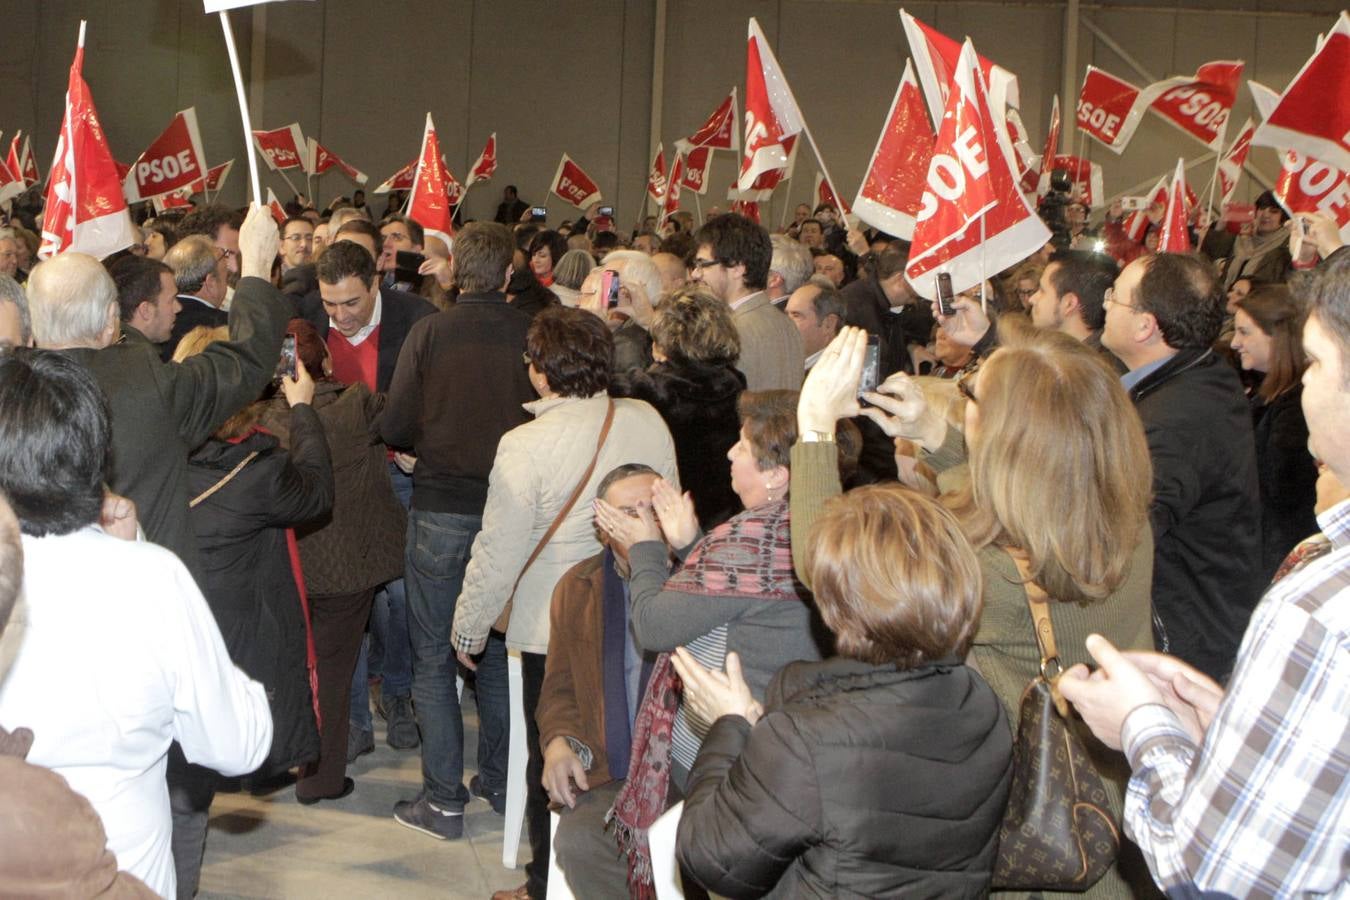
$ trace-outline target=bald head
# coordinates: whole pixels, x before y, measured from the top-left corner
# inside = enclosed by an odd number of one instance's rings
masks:
[[[27,291],[33,336],[38,347],[46,349],[62,349],[76,347],[102,348],[111,344],[119,330],[119,311],[116,285],[102,264],[92,256],[80,253],[66,252],[40,263],[34,268],[27,284]]]

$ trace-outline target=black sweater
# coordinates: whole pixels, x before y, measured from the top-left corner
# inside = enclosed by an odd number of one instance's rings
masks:
[[[411,329],[401,351],[379,425],[383,441],[392,447],[412,447],[418,459],[414,472],[413,509],[481,516],[486,501],[488,481],[501,435],[531,418],[521,405],[536,398],[522,359],[531,316],[507,303],[501,292],[461,294],[452,308],[420,319]]]

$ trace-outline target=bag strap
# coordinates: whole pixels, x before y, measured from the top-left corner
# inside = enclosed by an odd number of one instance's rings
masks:
[[[1058,692],[1057,681],[1064,668],[1058,656],[1050,610],[1048,594],[1031,576],[1029,558],[1021,548],[1009,548],[1008,552],[1016,564],[1022,580],[1040,654],[1040,674],[1050,687],[1055,704],[1062,717],[1068,713],[1067,703]]]
[[[258,455],[258,451],[252,451],[246,456],[227,474],[209,488],[190,501],[189,507],[194,508],[203,502],[226,485],[250,462]]]
[[[599,433],[594,453],[587,467],[560,511],[531,553],[517,577],[512,589],[509,602],[514,596],[524,575],[556,533],[576,503],[594,473],[600,453],[607,439],[615,414],[615,404],[613,399],[608,399],[607,411]]]

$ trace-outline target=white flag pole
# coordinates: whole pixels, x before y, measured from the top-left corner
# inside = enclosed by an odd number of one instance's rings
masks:
[[[242,124],[244,132],[246,153],[248,163],[252,193],[252,202],[256,204],[261,203],[262,199],[249,110],[245,94],[243,80],[228,13],[222,10],[219,14],[236,89]]]

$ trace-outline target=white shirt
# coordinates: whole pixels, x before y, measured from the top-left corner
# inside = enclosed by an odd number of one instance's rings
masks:
[[[381,322],[382,298],[378,287],[370,321],[351,337],[342,336],[352,346],[357,346],[364,342]],[[330,329],[336,330],[336,324],[330,316],[329,325]]]
[[[28,622],[14,665],[0,686],[0,720],[6,728],[29,727],[36,737],[27,761],[56,771],[99,812],[120,869],[133,873],[161,896],[174,897],[176,884],[170,845],[171,821],[165,774],[169,743],[178,739],[188,760],[230,775],[247,774],[263,762],[272,742],[272,723],[264,688],[232,665],[214,618],[185,566],[169,551],[154,544],[120,541],[91,526],[66,536],[23,537]]]

